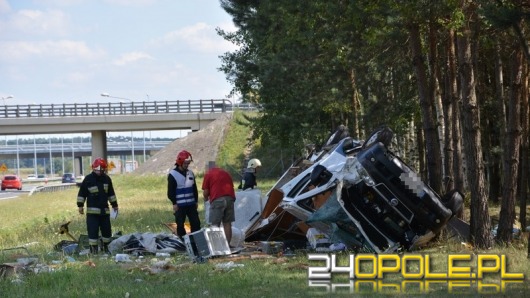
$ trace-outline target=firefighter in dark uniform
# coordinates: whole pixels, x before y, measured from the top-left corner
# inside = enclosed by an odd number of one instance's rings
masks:
[[[84,178],[80,187],[77,198],[77,204],[80,214],[84,214],[84,208],[85,200],[87,205],[86,212],[86,222],[90,248],[90,252],[94,254],[98,252],[99,243],[99,231],[101,231],[101,236],[103,244],[103,248],[104,252],[108,253],[108,245],[111,241],[112,232],[111,229],[109,201],[114,211],[118,212],[118,204],[111,178],[106,174],[107,162],[102,158],[96,158],[92,165],[92,172]]]
[[[249,189],[253,189],[258,186],[257,185],[256,174],[258,170],[259,167],[261,167],[261,163],[259,159],[254,158],[249,161],[239,188],[244,190]]]

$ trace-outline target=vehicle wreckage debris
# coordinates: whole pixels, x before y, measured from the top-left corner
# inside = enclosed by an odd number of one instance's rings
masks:
[[[466,240],[469,234],[469,225],[454,216],[462,209],[463,195],[457,190],[453,190],[442,196],[436,193],[396,154],[390,148],[393,136],[392,130],[387,127],[378,128],[364,142],[351,138],[341,127],[329,137],[328,142],[319,147],[311,146],[307,156],[295,162],[282,176],[264,198],[258,190],[236,191],[236,227],[244,232],[246,241],[277,241],[285,243],[283,248],[302,249],[306,248],[322,252],[349,249],[359,252],[384,253],[418,249],[426,245],[448,226],[451,234]]]

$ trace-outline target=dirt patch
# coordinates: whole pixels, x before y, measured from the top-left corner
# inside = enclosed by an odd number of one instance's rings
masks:
[[[155,154],[144,163],[139,166],[134,172],[139,175],[152,174],[161,174],[165,175],[173,168],[177,154],[182,150],[187,150],[192,154],[193,160],[189,167],[196,174],[204,172],[209,162],[214,162],[226,131],[228,129],[232,114],[225,114],[220,118],[212,122],[204,128],[198,131],[190,133],[188,136],[177,139]]]

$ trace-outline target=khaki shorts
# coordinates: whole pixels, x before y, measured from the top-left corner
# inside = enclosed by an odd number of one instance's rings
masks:
[[[234,202],[235,201],[232,197],[228,196],[224,196],[216,199],[211,202],[210,201],[209,222],[210,224],[218,226],[222,223],[230,223],[235,221]]]

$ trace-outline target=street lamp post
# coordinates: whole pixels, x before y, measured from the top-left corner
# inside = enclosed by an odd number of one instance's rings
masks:
[[[142,131],[143,139],[143,161],[145,164],[146,160],[146,148],[145,135],[145,131]]]
[[[18,134],[17,136],[17,173],[18,177],[20,175],[19,170],[19,154],[18,149],[19,151],[18,144]],[[5,100],[14,98],[15,97],[11,95],[7,95],[9,96],[1,97],[3,101],[4,105],[5,107],[6,105]],[[5,137],[5,145],[7,149],[7,134]],[[6,113],[7,115],[7,110]]]
[[[18,134],[16,137],[17,154],[17,176],[20,176],[20,169],[19,152],[19,147]]]
[[[37,178],[37,157],[36,142],[35,135],[33,135],[34,141],[34,173]]]
[[[74,138],[72,135],[72,141],[71,139],[72,145],[72,172],[74,176],[78,176],[76,175],[75,166],[75,159],[74,142]]]
[[[135,163],[134,146],[134,140],[133,133],[131,130],[131,147],[132,159],[131,170],[132,168],[131,172],[133,172],[135,169]]]
[[[11,95],[7,95],[9,96],[2,97],[3,103],[4,101],[4,106],[6,106],[5,100],[7,99],[11,99],[15,97]],[[5,136],[5,144],[7,148],[7,136]],[[7,115],[7,110],[6,113]]]
[[[113,96],[109,95],[111,94],[106,93],[102,93],[99,95],[103,97],[114,98],[124,100],[129,102],[133,102],[133,100],[126,98],[119,97]]]
[[[145,164],[146,160],[146,151],[145,144],[146,146],[145,141],[145,131],[143,131],[143,161]],[[146,94],[147,101],[149,102],[150,100],[149,94]],[[151,135],[151,132],[150,133]]]
[[[4,106],[6,106],[5,100],[8,99],[10,99],[15,98],[11,95],[9,95],[5,97],[2,97],[3,103],[4,101]]]
[[[134,163],[135,159],[134,150],[134,142],[133,131],[131,131],[131,149],[132,163],[131,167],[133,172],[135,168],[134,166],[136,164]],[[126,98],[119,97],[113,96],[107,93],[101,93],[100,95],[103,97],[114,98],[124,100],[133,103],[133,100]],[[145,161],[145,157],[144,155],[144,159]]]
[[[65,171],[64,154],[64,137],[65,136],[61,135],[61,148],[62,164],[62,172],[64,175]]]
[[[49,147],[50,165],[50,173],[51,177],[54,177],[53,161],[52,150],[52,143],[51,138],[48,134],[49,142]]]

